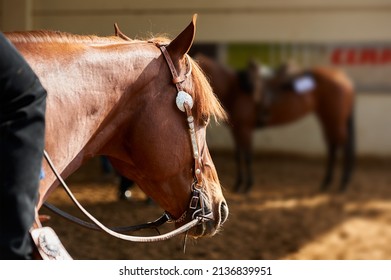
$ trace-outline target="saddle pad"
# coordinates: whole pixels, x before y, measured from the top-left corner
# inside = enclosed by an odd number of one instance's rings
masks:
[[[313,90],[316,86],[315,80],[310,76],[302,76],[297,78],[293,81],[293,83],[294,89],[296,93],[301,94],[307,93]]]

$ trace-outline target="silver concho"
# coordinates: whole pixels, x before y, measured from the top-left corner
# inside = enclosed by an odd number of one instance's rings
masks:
[[[179,91],[176,98],[176,104],[180,111],[185,112],[184,103],[187,102],[191,109],[193,106],[193,99],[191,96],[191,95],[184,91]]]
[[[39,244],[42,250],[49,256],[54,258],[58,258],[60,255],[60,248],[59,246],[60,242],[57,236],[50,233],[49,234],[44,232],[42,232],[39,236]]]

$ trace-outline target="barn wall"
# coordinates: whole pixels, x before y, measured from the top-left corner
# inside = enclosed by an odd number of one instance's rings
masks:
[[[33,0],[1,0],[0,4],[1,6],[0,26],[2,31],[27,30],[32,28],[32,18]]]
[[[316,0],[277,0],[255,1],[251,0],[189,1],[176,1],[138,0],[134,1],[120,0],[107,1],[103,0],[70,0],[66,1],[34,0],[33,19],[35,28],[51,28],[81,33],[109,34],[113,32],[112,24],[117,21],[125,32],[133,36],[144,36],[146,32],[176,34],[189,22],[192,13],[199,13],[197,40],[204,42],[221,42],[295,41],[326,42],[335,41],[380,40],[391,38],[391,30],[385,27],[391,25],[391,19],[390,15],[391,3],[386,0],[347,0],[343,1],[333,0],[328,1]]]

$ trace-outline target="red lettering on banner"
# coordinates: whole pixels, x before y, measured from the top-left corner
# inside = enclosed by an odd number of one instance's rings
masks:
[[[348,49],[347,51],[346,49],[345,62],[346,64],[350,64],[350,65],[358,63],[356,61],[356,50],[354,49]]]
[[[384,64],[389,63],[391,63],[391,49],[383,49],[383,51],[381,53],[380,59],[380,63]]]
[[[364,49],[360,51],[360,57],[358,61],[358,64],[377,64],[378,62],[378,51],[375,49]]]
[[[342,56],[343,50],[338,48],[334,50],[331,55],[331,60],[332,64],[336,64],[337,65],[342,64]]]
[[[352,48],[335,48],[331,53],[330,60],[332,64],[337,65],[372,65],[391,64],[391,48],[356,48],[358,49]]]

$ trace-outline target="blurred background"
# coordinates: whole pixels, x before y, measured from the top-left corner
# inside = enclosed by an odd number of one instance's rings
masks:
[[[212,124],[208,132],[208,144],[226,192],[228,203],[231,208],[231,217],[222,233],[206,241],[196,241],[203,246],[188,245],[188,252],[183,254],[178,239],[161,244],[160,250],[149,244],[125,244],[94,232],[87,242],[84,237],[90,232],[81,230],[54,216],[50,222],[74,258],[130,259],[375,259],[391,259],[391,250],[388,245],[391,240],[391,164],[391,0],[240,0],[191,1],[129,0],[0,0],[0,30],[7,31],[42,29],[56,30],[80,34],[113,35],[115,21],[130,38],[141,39],[160,34],[173,38],[187,26],[193,14],[198,14],[196,39],[191,52],[201,52],[234,69],[240,69],[246,66],[249,59],[254,58],[271,67],[293,60],[300,68],[309,68],[320,65],[336,67],[345,71],[353,81],[355,88],[355,115],[357,160],[352,182],[346,193],[319,193],[319,185],[324,172],[326,149],[321,129],[315,116],[310,114],[293,123],[254,131],[254,190],[249,194],[234,194],[231,190],[235,180],[234,144],[228,126]],[[134,190],[134,201],[116,201],[116,178],[102,179],[100,161],[94,161],[69,179],[90,208],[109,222],[113,222],[112,215],[105,217],[108,209],[117,209],[117,223],[121,223],[120,212],[145,222],[142,212],[158,213],[156,206],[136,201],[138,196],[144,198]],[[62,194],[55,193],[52,200],[72,212],[72,207],[68,201],[63,201]],[[95,194],[98,186],[106,195]],[[99,171],[92,177],[89,171],[94,168]],[[97,196],[97,201],[92,200],[91,191]],[[93,253],[100,246],[102,251]]]

